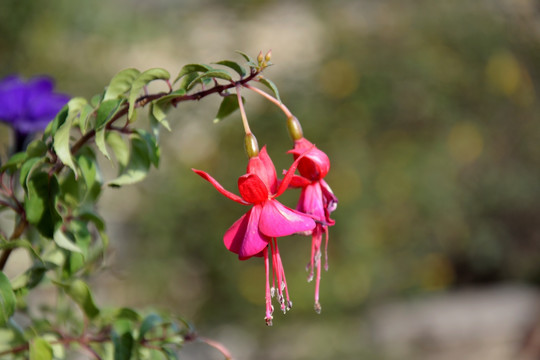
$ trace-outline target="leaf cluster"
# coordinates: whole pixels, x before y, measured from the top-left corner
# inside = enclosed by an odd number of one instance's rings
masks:
[[[189,64],[184,66],[171,83],[169,71],[156,67],[142,72],[132,68],[123,70],[114,76],[104,91],[88,100],[80,97],[72,98],[50,123],[40,138],[30,143],[26,150],[12,155],[0,168],[0,210],[12,210],[15,215],[11,236],[0,231],[0,269],[4,269],[11,252],[16,249],[26,250],[32,260],[32,265],[16,278],[8,278],[4,272],[0,272],[0,337],[0,354],[6,358],[59,359],[66,357],[66,349],[73,349],[91,354],[95,359],[176,359],[176,351],[193,331],[189,325],[170,316],[153,313],[145,316],[133,309],[122,308],[104,309],[96,304],[86,278],[103,265],[109,241],[106,230],[106,222],[97,209],[97,204],[103,191],[107,186],[116,188],[141,182],[153,167],[158,168],[160,160],[159,133],[163,127],[171,131],[166,113],[180,102],[200,99],[210,95],[220,95],[223,99],[214,121],[219,121],[238,109],[236,97],[227,91],[256,80],[276,91],[275,85],[259,75],[268,62],[256,62],[243,53],[248,69],[234,61],[226,60],[212,64]],[[60,299],[55,307],[44,305],[39,316],[25,303],[29,293],[38,286],[50,286]],[[109,160],[117,170],[117,176],[105,180],[98,158]],[[148,94],[148,85],[155,81],[165,82],[168,91]],[[137,122],[137,115],[143,108],[148,110],[148,123]],[[13,319],[16,312],[27,318],[28,326],[22,327]]]

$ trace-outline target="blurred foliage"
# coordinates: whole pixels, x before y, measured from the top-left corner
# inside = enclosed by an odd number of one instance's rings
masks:
[[[506,282],[540,283],[540,186],[540,100],[537,93],[540,83],[539,11],[533,1],[438,2],[426,1],[300,1],[294,5],[279,1],[239,2],[229,7],[220,1],[99,1],[85,4],[59,0],[46,2],[5,0],[0,6],[0,58],[2,75],[16,71],[29,74],[46,72],[58,78],[60,90],[78,95],[96,92],[113,73],[125,67],[177,66],[188,61],[206,61],[212,52],[227,58],[235,48],[251,54],[272,47],[276,66],[266,71],[280,88],[281,98],[302,122],[306,137],[329,154],[333,167],[327,178],[340,202],[330,234],[330,271],[323,274],[321,294],[323,314],[317,317],[312,311],[312,284],[305,284],[304,267],[309,258],[309,239],[297,237],[280,241],[295,308],[284,318],[278,315],[273,329],[264,329],[262,313],[264,280],[263,263],[256,260],[240,262],[222,246],[222,234],[245,209],[228,201],[191,173],[190,166],[209,171],[230,190],[236,190],[236,178],[244,173],[246,160],[242,147],[242,131],[238,115],[214,126],[211,122],[218,105],[207,100],[207,110],[183,105],[193,115],[171,118],[172,133],[163,135],[162,168],[136,189],[113,191],[108,206],[117,236],[113,241],[122,276],[103,275],[104,300],[157,305],[177,310],[210,332],[246,335],[238,342],[260,358],[277,359],[284,350],[269,349],[278,345],[297,354],[296,358],[357,358],[359,346],[331,336],[316,324],[357,332],[353,318],[371,304],[397,297],[415,296],[467,286]],[[278,110],[249,94],[246,104],[249,118],[261,145],[266,143],[278,169],[286,167],[290,142],[286,135],[285,120]],[[284,334],[306,338],[313,350],[309,355],[294,347]]]

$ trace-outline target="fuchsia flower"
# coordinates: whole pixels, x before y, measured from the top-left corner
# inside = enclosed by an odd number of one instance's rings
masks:
[[[328,156],[303,137],[295,141],[294,148],[290,152],[298,162],[298,169],[300,176],[295,175],[290,182],[290,187],[300,187],[302,189],[297,208],[298,211],[312,216],[317,222],[316,227],[309,232],[312,236],[312,246],[310,262],[308,265],[309,271],[308,281],[312,281],[316,269],[315,300],[315,310],[320,313],[321,307],[319,301],[319,289],[321,274],[321,250],[322,236],[324,233],[326,238],[325,247],[325,269],[328,269],[327,255],[328,237],[328,227],[334,225],[335,221],[330,218],[330,213],[336,209],[338,200],[327,183],[323,179],[327,174],[330,168],[330,162]]]
[[[271,298],[277,291],[277,297],[283,311],[289,310],[292,305],[289,296],[284,272],[280,256],[276,238],[293,234],[312,231],[316,226],[313,218],[285,206],[276,200],[288,187],[293,177],[296,168],[304,157],[299,152],[297,158],[286,173],[282,181],[278,184],[275,167],[264,146],[259,154],[250,158],[247,167],[247,173],[239,178],[238,185],[241,197],[226,190],[213,178],[205,172],[193,169],[193,171],[209,182],[221,193],[230,199],[244,205],[252,205],[251,209],[233,224],[226,232],[224,236],[224,241],[226,248],[237,254],[240,260],[245,260],[253,256],[263,256],[265,261],[266,285],[266,323],[271,326],[273,308],[271,304]],[[269,278],[270,268],[268,248],[272,259],[273,279],[273,285],[270,289]],[[285,290],[286,301],[282,295]]]

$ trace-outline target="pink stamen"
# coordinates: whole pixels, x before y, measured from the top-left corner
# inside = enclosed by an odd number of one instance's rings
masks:
[[[265,263],[266,288],[265,290],[266,306],[266,314],[265,318],[267,327],[268,326],[272,326],[272,321],[273,317],[272,316],[273,310],[271,302],[271,294],[269,282],[269,275],[270,271],[269,267],[268,248],[267,246],[263,251]]]

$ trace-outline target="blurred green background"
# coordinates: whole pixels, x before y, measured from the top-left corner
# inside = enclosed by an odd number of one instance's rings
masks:
[[[517,325],[503,339],[474,326],[495,327],[502,312],[521,307],[512,299],[538,299],[536,289],[540,283],[540,100],[537,93],[540,83],[540,11],[535,1],[353,1],[254,1],[182,0],[133,1],[3,0],[0,5],[0,76],[48,74],[57,79],[57,90],[86,98],[100,92],[114,74],[124,68],[165,67],[174,76],[186,63],[241,59],[234,50],[254,55],[272,48],[274,65],[264,73],[279,86],[281,97],[303,124],[305,136],[328,154],[333,164],[327,179],[340,201],[330,233],[329,271],[323,274],[321,289],[322,315],[313,312],[313,283],[306,283],[305,265],[309,258],[310,240],[299,236],[281,240],[280,245],[295,308],[284,317],[276,310],[273,328],[264,326],[264,267],[260,258],[241,262],[221,244],[224,231],[247,209],[228,200],[191,172],[192,166],[209,172],[230,190],[236,191],[236,179],[245,172],[246,161],[239,113],[216,125],[211,123],[220,99],[208,98],[196,103],[182,104],[169,115],[173,131],[162,135],[162,164],[140,185],[106,192],[100,209],[108,216],[113,245],[108,266],[94,281],[101,304],[127,305],[170,310],[193,321],[202,335],[224,342],[238,359],[504,359],[520,347],[533,312],[511,316]],[[246,93],[248,118],[261,146],[266,143],[278,170],[288,167],[290,144],[283,114],[253,93]],[[456,334],[472,334],[466,350],[438,328],[448,328],[447,317],[472,320],[460,323]],[[214,350],[197,344],[186,346],[183,359],[220,359]],[[487,312],[486,319],[474,320],[473,303],[486,310],[500,294],[497,289],[505,289],[500,311]],[[412,306],[438,305],[431,315],[404,316]],[[284,196],[283,202],[294,207],[297,193]],[[485,342],[501,351],[485,355]],[[105,162],[103,172],[111,175],[115,170]],[[1,127],[2,137],[6,142],[8,129]],[[403,334],[390,333],[401,325]]]

